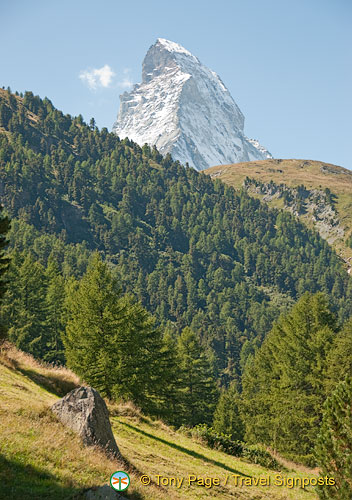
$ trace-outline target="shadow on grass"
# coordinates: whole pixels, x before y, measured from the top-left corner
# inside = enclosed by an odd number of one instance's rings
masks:
[[[16,359],[11,354],[12,344],[6,342],[0,346],[0,364],[13,371],[19,372],[38,385],[42,388],[60,397],[64,396],[73,389],[77,388],[77,384],[73,381],[64,377],[59,370],[55,371],[54,367],[47,363],[47,368],[43,365],[44,373],[40,373],[40,366],[41,362],[34,359],[32,355],[22,353],[29,358],[32,358],[33,362],[38,365],[37,369],[33,369],[29,366],[24,367],[23,364]]]
[[[60,484],[57,478],[41,468],[21,463],[20,459],[16,460],[9,460],[0,454],[0,499],[5,500],[42,499],[55,500],[79,498],[83,491],[72,487],[66,487]]]
[[[231,473],[240,475],[246,477],[253,477],[248,475],[247,475],[236,470],[222,463],[207,457],[206,456],[192,450],[190,450],[174,443],[170,442],[151,434],[144,431],[128,423],[119,421],[119,424],[123,425],[149,438],[153,439],[173,448],[181,452],[189,455],[194,458],[202,460],[219,467]]]
[[[35,500],[85,500],[85,493],[89,490],[86,488],[80,488],[72,486],[65,486],[60,483],[57,477],[42,468],[24,464],[19,460],[9,460],[0,454],[0,500],[22,500],[26,499]],[[141,496],[138,492],[124,492],[124,497],[120,496],[121,499],[142,500],[146,497]]]
[[[22,367],[16,359],[8,359],[0,358],[0,364],[2,364],[9,369],[13,371],[19,372],[39,386],[57,396],[62,397],[72,390],[78,386],[72,381],[63,379],[58,372],[57,376],[55,373],[45,373],[45,375],[37,372],[36,370]]]
[[[38,373],[34,370],[26,369],[19,367],[16,369],[35,383],[42,388],[48,391],[57,396],[62,397],[72,390],[78,387],[76,384],[70,381],[60,379],[60,377],[55,377],[55,375],[46,374],[45,376]]]

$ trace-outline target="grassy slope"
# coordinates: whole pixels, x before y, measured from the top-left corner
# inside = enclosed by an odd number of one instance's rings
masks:
[[[352,234],[352,172],[344,168],[337,166],[321,162],[308,160],[280,160],[274,159],[270,160],[255,161],[229,165],[211,167],[203,172],[214,178],[219,178],[223,181],[237,188],[241,187],[244,180],[247,176],[265,182],[273,181],[278,184],[283,183],[290,187],[294,187],[302,184],[309,188],[324,189],[328,187],[337,197],[337,203],[336,207],[339,215],[340,220],[345,229],[345,233],[344,240]],[[336,249],[346,260],[352,257],[352,249],[346,247],[343,240],[339,240],[333,245]],[[302,221],[306,223],[308,227],[312,227],[312,221],[302,217]],[[283,208],[280,204],[281,199],[276,208]],[[274,205],[277,201],[270,202]]]
[[[12,349],[0,355],[0,499],[57,499],[80,498],[82,490],[107,483],[113,471],[126,469],[125,465],[108,459],[96,448],[82,448],[80,441],[75,434],[68,430],[51,414],[49,407],[58,397],[53,391],[62,393],[79,383],[78,379],[67,370],[48,369],[39,365],[28,356]],[[204,446],[158,422],[145,418],[130,406],[110,406],[112,426],[121,452],[130,465],[131,484],[126,498],[145,499],[198,499],[202,498],[277,499],[309,500],[317,498],[311,488],[305,490],[273,486],[269,487],[235,487],[232,473],[255,478],[269,475],[273,477],[275,473]],[[156,487],[156,474],[171,477],[182,477],[186,483],[189,474],[205,477],[219,477],[222,485],[209,489],[198,486],[183,485],[180,489],[173,487]],[[292,477],[305,477],[314,475],[313,471],[296,466],[287,474]],[[140,481],[141,474],[148,474],[152,480],[151,486],[143,486]],[[228,485],[223,485],[228,475]]]

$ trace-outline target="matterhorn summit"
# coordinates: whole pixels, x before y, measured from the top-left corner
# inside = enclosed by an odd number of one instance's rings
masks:
[[[142,83],[135,85],[131,92],[126,92],[120,96],[120,108],[117,120],[112,129],[121,138],[127,137],[141,145],[146,144],[155,145],[162,154],[170,153],[174,159],[200,170],[216,165],[271,158],[271,154],[255,140],[249,139],[244,135],[244,116],[218,75],[206,67],[193,55],[179,44],[160,38],[148,51],[143,62]]]

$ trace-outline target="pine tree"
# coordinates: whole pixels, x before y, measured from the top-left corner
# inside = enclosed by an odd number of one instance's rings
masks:
[[[107,266],[101,259],[98,253],[94,253],[86,273],[80,282],[71,281],[67,288],[66,306],[68,319],[64,336],[65,354],[68,366],[96,388],[105,396],[112,399],[132,400],[143,409],[149,412],[157,411],[158,392],[162,378],[162,373],[159,368],[162,343],[161,334],[154,326],[154,319],[129,295],[122,296],[117,281],[112,275]]]
[[[327,362],[328,366],[327,372],[326,391],[328,395],[331,391],[335,389],[336,385],[347,376],[352,374],[352,318],[350,318],[344,325],[335,338],[331,349],[329,353]]]
[[[174,425],[179,426],[182,422],[182,376],[180,372],[177,348],[177,341],[170,331],[165,331],[163,338],[163,342],[160,363],[160,369],[163,374],[163,379],[158,393],[159,399],[160,417],[164,420]]]
[[[246,423],[246,438],[252,442],[262,442],[300,460],[310,461],[316,435],[316,428],[320,425],[322,408],[325,397],[325,376],[327,368],[327,355],[331,347],[336,329],[336,320],[329,308],[328,302],[322,293],[312,294],[306,293],[295,305],[289,313],[280,318],[266,338],[254,358],[248,360],[243,378],[243,388],[242,401],[244,416]]]
[[[5,255],[4,251],[7,245],[6,235],[10,227],[10,223],[8,218],[3,215],[3,208],[0,204],[0,305],[5,293],[6,289],[7,282],[4,276],[8,268],[9,262],[9,258]],[[0,343],[5,339],[6,333],[6,329],[1,318],[0,319]]]
[[[22,255],[15,252],[12,255],[11,267],[9,271],[9,288],[4,300],[4,315],[8,328],[9,340],[15,344],[18,348],[34,355],[35,357],[43,359],[47,350],[47,314],[45,298],[46,292],[46,278],[43,266],[30,255]]]
[[[317,441],[316,450],[317,462],[321,469],[321,477],[328,476],[335,479],[335,486],[318,486],[318,493],[320,498],[326,500],[334,499],[343,500],[352,498],[352,416],[352,377],[347,377],[344,381],[339,384],[331,395],[326,401],[324,405],[323,419]]]
[[[179,365],[182,378],[182,393],[183,421],[186,425],[193,426],[202,423],[211,423],[217,400],[217,390],[210,363],[202,349],[195,333],[187,326],[182,332],[178,341]]]
[[[237,387],[237,382],[233,381],[227,390],[223,390],[221,394],[214,414],[213,427],[217,432],[226,434],[231,436],[231,439],[243,441],[245,428],[239,409],[240,407],[240,396]]]
[[[65,286],[65,281],[59,270],[57,263],[53,259],[49,259],[48,265],[46,271],[47,284],[46,295],[47,324],[46,329],[46,335],[47,339],[46,352],[44,356],[44,360],[49,362],[62,363],[64,362],[64,349],[62,341],[63,332],[65,327],[64,314]]]

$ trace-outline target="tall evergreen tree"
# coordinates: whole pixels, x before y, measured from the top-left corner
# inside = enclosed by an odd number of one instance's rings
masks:
[[[342,381],[331,395],[326,401],[324,405],[323,419],[319,435],[317,440],[316,451],[317,462],[321,469],[321,476],[328,476],[335,479],[335,486],[318,486],[319,498],[326,500],[334,499],[341,500],[352,499],[352,390],[352,377],[347,377],[345,381]]]
[[[68,291],[66,299],[67,319],[66,331],[64,335],[65,354],[68,366],[99,390],[104,396],[114,399],[131,399],[143,409],[155,413],[162,376],[159,367],[162,344],[161,334],[154,326],[154,320],[130,295],[122,296],[117,281],[112,275],[106,263],[102,261],[98,253],[94,253],[86,273],[80,282],[71,282],[68,287]]]
[[[253,442],[262,442],[296,458],[310,460],[316,436],[316,429],[320,425],[325,394],[324,378],[327,370],[327,355],[331,347],[336,329],[335,316],[331,313],[326,297],[320,293],[313,295],[306,292],[289,313],[280,318],[266,338],[254,359],[248,360],[243,379],[243,388],[242,401],[244,417],[246,422],[246,438]]]
[[[164,377],[158,393],[159,399],[159,414],[162,419],[176,426],[181,425],[182,421],[182,374],[180,373],[179,360],[177,349],[177,341],[173,335],[168,330],[164,334],[159,368]]]
[[[350,318],[344,325],[335,338],[331,349],[328,355],[328,359],[327,363],[328,365],[327,374],[326,389],[327,395],[331,393],[339,382],[345,379],[346,376],[352,376],[352,318]]]
[[[62,341],[62,338],[65,327],[64,311],[65,289],[65,281],[55,260],[50,259],[46,271],[47,284],[46,297],[47,322],[46,329],[46,333],[47,341],[46,352],[44,356],[44,360],[49,362],[62,363],[64,362],[64,349]]]
[[[11,267],[9,271],[9,288],[4,299],[4,303],[3,307],[8,329],[9,340],[15,344],[18,348],[34,355],[35,357],[43,359],[47,350],[47,314],[45,297],[46,295],[46,278],[43,266],[29,254],[26,255],[15,252],[12,255]]]
[[[189,327],[185,327],[180,336],[178,342],[179,364],[182,380],[182,391],[183,423],[192,426],[202,423],[211,423],[217,400],[218,394],[211,367],[206,355],[203,351],[195,333]]]
[[[10,223],[8,218],[3,215],[3,208],[0,203],[0,307],[4,295],[6,290],[6,286],[7,282],[5,278],[5,274],[8,268],[9,262],[9,258],[6,256],[4,251],[8,243],[6,236],[8,232],[10,227]],[[2,319],[2,315],[0,315],[0,343],[5,339],[6,333],[6,329]]]
[[[227,390],[223,390],[221,394],[214,414],[213,427],[217,432],[226,434],[231,436],[231,439],[243,441],[245,429],[244,423],[240,414],[240,396],[237,387],[237,382],[233,381]]]

